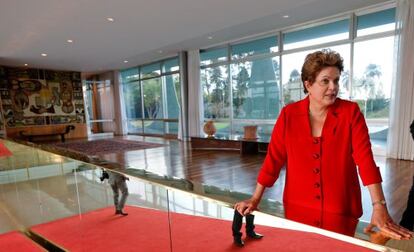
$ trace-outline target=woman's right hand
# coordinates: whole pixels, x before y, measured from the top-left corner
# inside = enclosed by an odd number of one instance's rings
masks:
[[[258,205],[260,200],[258,200],[254,198],[250,198],[250,199],[243,201],[239,202],[234,205],[234,209],[238,211],[240,214],[244,216],[251,213],[255,210],[258,210]]]

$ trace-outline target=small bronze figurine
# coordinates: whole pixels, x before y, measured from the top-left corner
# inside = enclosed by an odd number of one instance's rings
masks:
[[[242,239],[242,232],[240,232],[240,231],[242,227],[243,216],[236,210],[235,209],[232,227],[233,236],[233,240],[234,244],[240,247],[244,247],[244,242]],[[254,215],[250,214],[246,214],[246,236],[253,239],[260,239],[264,236],[260,234],[254,231],[255,226],[254,225]]]

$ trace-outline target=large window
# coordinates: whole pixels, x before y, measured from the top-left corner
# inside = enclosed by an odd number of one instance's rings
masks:
[[[200,79],[203,92],[204,118],[206,120],[214,119],[216,122],[217,134],[242,134],[244,125],[259,123],[264,126],[258,130],[265,131],[268,135],[273,124],[279,112],[280,102],[279,58],[274,56],[278,50],[278,36],[271,36],[229,46],[222,48],[200,51],[201,64]]]
[[[392,79],[393,48],[395,19],[395,8],[385,7],[381,10],[356,12],[337,17],[333,20],[279,32],[274,35],[212,49],[200,50],[201,65],[200,72],[201,84],[203,92],[204,121],[214,119],[219,134],[242,134],[244,125],[254,124],[259,126],[259,136],[266,138],[270,132],[281,109],[285,105],[304,98],[303,85],[301,79],[301,68],[306,55],[317,50],[329,48],[340,53],[344,60],[344,70],[341,76],[339,97],[352,100],[358,103],[367,120],[371,139],[385,142],[388,125],[389,102]]]
[[[124,101],[128,124],[128,133],[164,135],[168,134],[177,135],[178,131],[178,119],[179,115],[181,98],[180,89],[179,62],[177,57],[121,71],[121,80],[123,87]]]
[[[385,141],[387,136],[390,98],[391,90],[393,66],[393,54],[394,40],[392,36],[382,38],[364,41],[355,43],[354,70],[352,88],[352,99],[358,103],[362,112],[363,112],[367,121],[372,140],[374,141],[374,144],[379,141]],[[379,54],[377,48],[382,48]]]
[[[349,38],[349,19],[347,19],[338,21],[320,25],[304,29],[283,33],[283,44],[285,50],[293,49],[325,43],[330,42],[347,39]]]
[[[204,118],[229,118],[229,99],[228,74],[228,66],[217,66],[215,67],[207,68],[202,70],[201,77],[203,89],[204,103]]]
[[[390,31],[394,31],[395,27],[395,8],[390,8],[392,9],[387,9],[382,11],[360,15],[358,16],[357,21],[357,37],[373,34]]]
[[[275,58],[267,58],[236,63],[231,65],[232,73],[232,84],[233,106],[233,118],[238,119],[276,119],[279,109],[279,98],[280,94],[279,87],[279,62],[277,57]]]
[[[316,50],[319,50],[323,48],[319,48],[314,50],[301,51],[293,53],[285,54],[282,56],[283,66],[282,76],[283,90],[283,101],[285,105],[290,103],[295,102],[305,97],[303,86],[301,79],[301,68],[307,54],[308,54]],[[350,44],[343,44],[343,45],[323,47],[326,49],[330,49],[335,51],[339,53],[342,57],[344,61],[344,70],[342,73],[340,80],[340,86],[339,97],[346,99],[350,99],[349,88],[350,58]]]

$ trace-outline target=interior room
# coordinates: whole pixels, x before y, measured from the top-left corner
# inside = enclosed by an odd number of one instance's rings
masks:
[[[414,64],[412,54],[414,47],[414,0],[357,0],[223,1],[177,0],[170,2],[121,0],[115,3],[107,0],[41,1],[2,1],[0,15],[0,251],[236,251],[243,247],[251,251],[414,251],[413,227],[414,215]],[[338,58],[337,63],[314,61],[322,66],[307,76],[305,65],[316,52]],[[325,90],[320,102],[316,90]],[[321,108],[324,114],[316,114],[314,108]],[[238,219],[240,209],[246,212]]]

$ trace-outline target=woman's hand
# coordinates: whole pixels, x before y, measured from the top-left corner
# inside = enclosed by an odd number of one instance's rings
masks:
[[[413,233],[406,229],[394,223],[389,214],[385,205],[376,205],[373,207],[373,211],[370,224],[364,229],[364,232],[371,235],[371,240],[374,242],[384,244],[389,239],[404,240],[408,240],[413,237]],[[382,236],[383,242],[378,242],[376,237]],[[374,227],[378,228],[379,234],[373,230]]]
[[[250,199],[236,203],[234,207],[240,214],[244,216],[258,209],[258,205],[260,200],[254,199],[256,198],[250,198]]]

